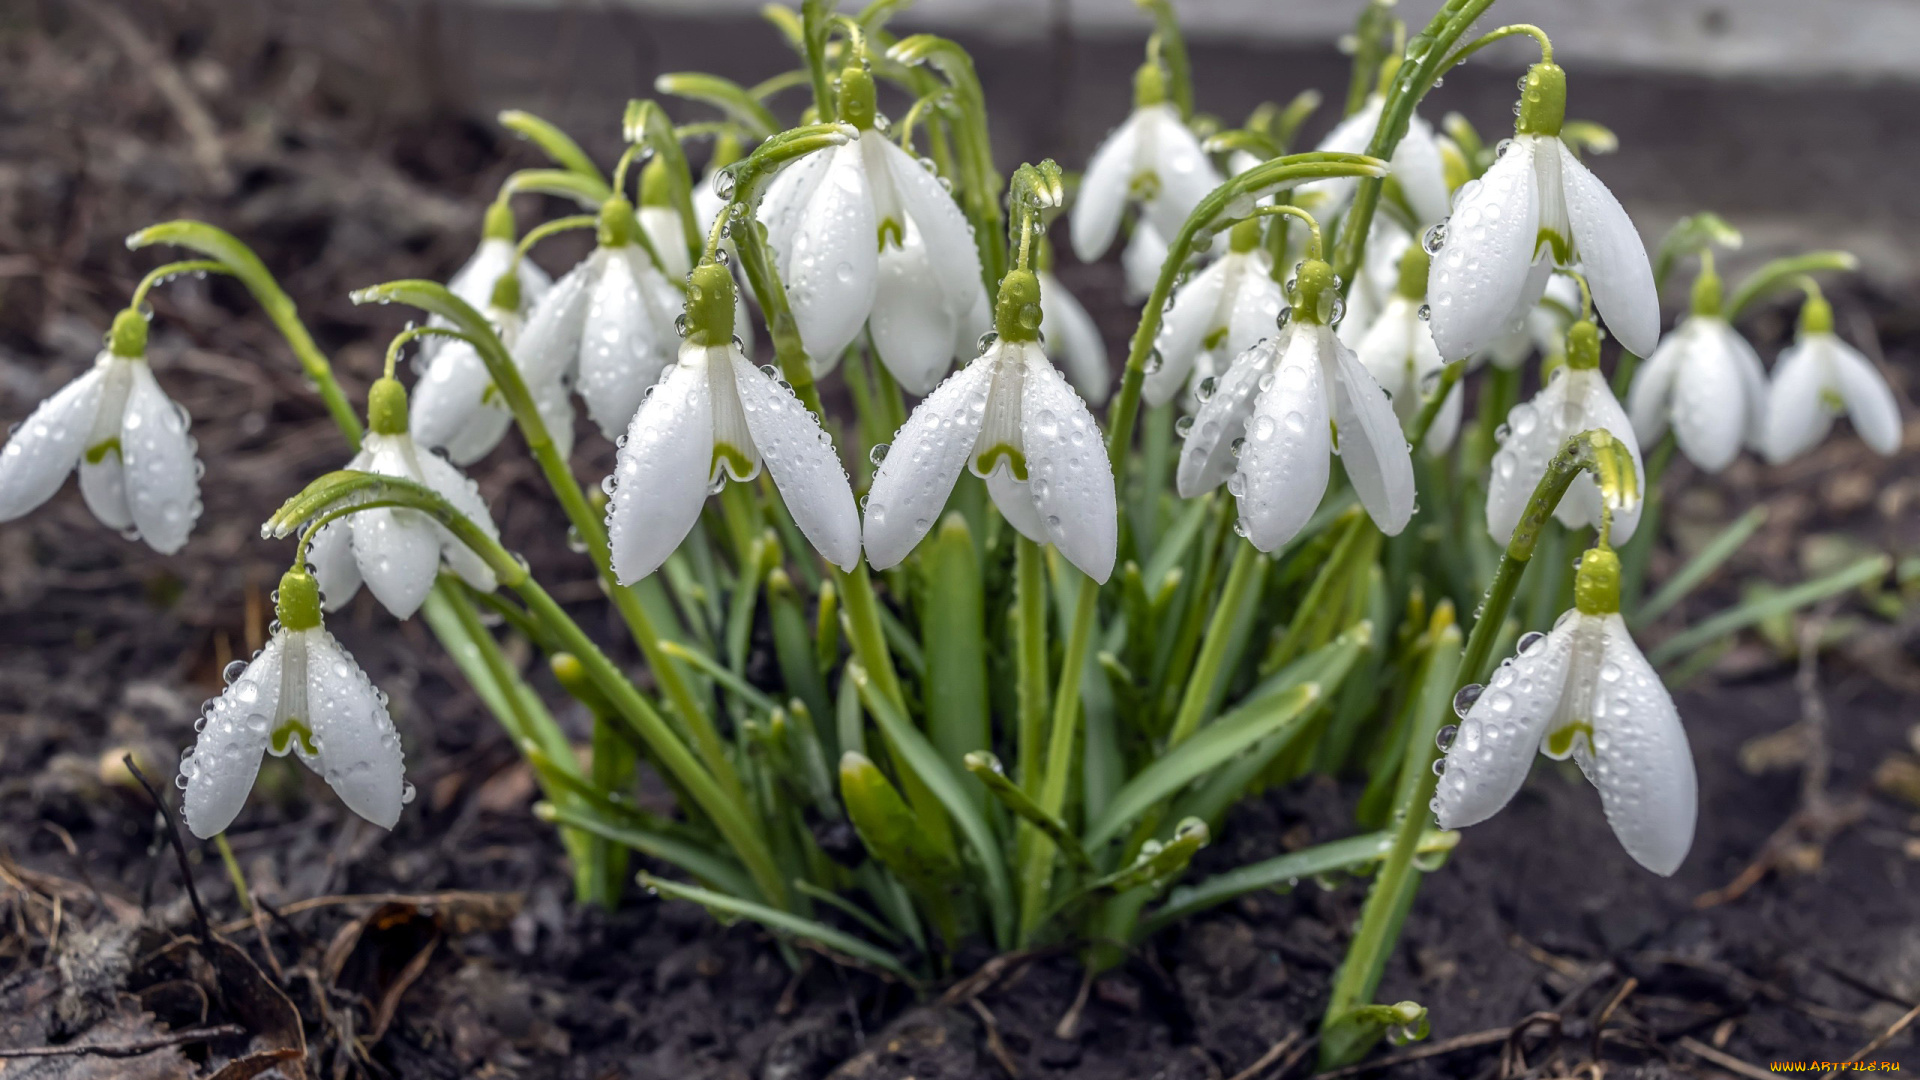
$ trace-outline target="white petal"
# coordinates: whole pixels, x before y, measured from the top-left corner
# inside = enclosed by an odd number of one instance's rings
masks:
[[[187,779],[182,811],[190,832],[205,840],[225,830],[237,816],[253,786],[268,741],[270,724],[280,694],[282,639],[276,634],[233,682],[207,707],[192,754],[181,762],[181,775]]]
[[[1316,152],[1332,152],[1358,154],[1366,152],[1384,107],[1384,97],[1378,94],[1370,94],[1358,110],[1340,121],[1316,146]],[[1302,205],[1313,204],[1316,217],[1323,221],[1328,220],[1346,205],[1357,185],[1357,179],[1343,177],[1311,181],[1296,187],[1296,200],[1304,198]]]
[[[1123,299],[1130,304],[1141,303],[1151,294],[1169,254],[1169,241],[1146,220],[1137,221],[1122,255],[1123,271]]]
[[[1903,434],[1899,406],[1885,379],[1869,360],[1850,345],[1836,337],[1829,336],[1825,346],[1828,351],[1829,377],[1847,410],[1856,432],[1864,443],[1881,455],[1891,456],[1900,450]]]
[[[1413,514],[1416,493],[1409,447],[1391,401],[1348,348],[1329,331],[1324,333],[1323,362],[1328,366],[1332,392],[1333,415],[1337,426],[1341,458],[1359,499],[1383,533],[1394,536],[1404,529]]]
[[[484,312],[489,305],[498,278],[514,265],[516,242],[503,238],[483,238],[472,256],[447,283],[448,289],[471,306]],[[517,261],[523,300],[528,303],[536,301],[553,285],[550,276],[529,258]],[[429,338],[423,340],[423,347],[428,342],[449,340]]]
[[[1024,346],[1027,366],[1021,417],[1021,426],[1033,500],[1049,539],[1081,571],[1103,584],[1111,574],[1117,551],[1117,515],[1113,473],[1102,434],[1087,406],[1036,345]]]
[[[308,549],[308,560],[323,596],[325,611],[332,612],[341,608],[357,594],[362,582],[353,550],[351,524],[345,521],[337,520],[324,526],[313,536]]]
[[[613,252],[592,289],[584,319],[575,386],[590,416],[610,441],[624,431],[647,389],[657,380],[666,363],[665,328],[658,326],[644,296],[636,272],[637,264],[648,264],[643,251],[623,248]],[[646,273],[656,274],[649,264]]]
[[[886,570],[903,560],[932,526],[967,461],[984,420],[987,398],[998,357],[1007,345],[997,345],[944,382],[919,403],[895,437],[871,481],[863,528],[864,545],[869,563],[875,569]]]
[[[1593,297],[1594,305],[1615,337],[1633,354],[1645,356],[1657,346],[1661,316],[1651,268],[1642,239],[1617,199],[1562,141],[1555,139],[1550,142],[1561,158],[1561,180],[1573,243]]]
[[[416,612],[432,587],[439,566],[441,542],[436,523],[417,511],[383,508],[354,513],[350,518],[356,564],[366,585],[395,618],[406,619]]]
[[[1818,444],[1831,428],[1833,416],[1821,398],[1827,388],[1828,370],[1820,335],[1811,335],[1783,350],[1775,367],[1769,393],[1769,406],[1765,437],[1765,455],[1771,463],[1780,464],[1802,455]]]
[[[513,420],[503,405],[486,403],[487,393],[493,382],[476,350],[465,341],[450,340],[435,352],[410,394],[409,429],[415,440],[424,447],[445,448],[456,461],[469,464],[492,450]]]
[[[1607,381],[1596,371],[1568,372],[1567,410],[1563,412],[1560,443],[1570,436],[1586,430],[1606,429],[1627,446],[1636,474],[1644,484],[1645,473],[1637,439],[1624,410],[1615,398]],[[1591,476],[1584,472],[1573,479],[1555,512],[1558,519],[1569,528],[1598,525],[1602,519],[1600,490]],[[1625,544],[1636,531],[1643,503],[1637,501],[1632,507],[1616,510],[1612,517],[1611,539],[1614,544]]]
[[[51,497],[81,460],[104,389],[104,369],[97,365],[42,402],[12,434],[0,454],[0,521],[9,521],[26,514]]]
[[[1049,355],[1060,361],[1076,390],[1092,405],[1097,407],[1105,403],[1111,391],[1113,379],[1103,340],[1092,318],[1078,300],[1050,273],[1040,272],[1039,277],[1044,333],[1048,342]]]
[[[1755,453],[1764,453],[1764,439],[1770,392],[1765,368],[1751,344],[1734,328],[1722,321],[1717,328],[1725,347],[1734,358],[1739,370],[1746,406],[1747,424],[1742,443]],[[1643,446],[1648,444],[1647,440],[1642,440]]]
[[[607,521],[613,569],[621,584],[630,584],[652,573],[668,558],[694,526],[707,497],[712,473],[714,419],[708,367],[714,350],[691,344],[681,346],[679,363],[670,368],[633,417],[615,464],[616,487],[609,502]]]
[[[950,309],[962,315],[977,292],[983,289],[979,256],[970,223],[938,177],[883,135],[873,133],[862,136],[862,141],[876,141],[901,208],[910,217],[923,242],[932,270]]]
[[[1141,114],[1136,112],[1112,132],[1089,160],[1070,212],[1070,231],[1073,250],[1082,263],[1095,261],[1107,251],[1116,235],[1132,180],[1141,127]]]
[[[868,318],[875,295],[877,262],[876,227],[871,193],[858,142],[836,147],[826,173],[801,212],[793,237],[786,281],[791,308],[803,341],[816,366],[825,369],[852,341]]]
[[[1608,822],[1628,853],[1646,869],[1669,877],[1686,857],[1694,835],[1698,806],[1696,773],[1687,738],[1673,701],[1657,674],[1634,643],[1619,614],[1604,617],[1605,651],[1593,707],[1593,780],[1600,791]]]
[[[534,400],[535,407],[559,456],[563,459],[570,457],[575,440],[575,413],[567,384],[559,380],[550,380],[543,383],[529,385],[529,391]]]
[[[1446,242],[1432,264],[1429,294],[1432,334],[1444,358],[1458,360],[1488,347],[1506,331],[1508,318],[1527,283],[1539,222],[1533,164],[1535,140],[1517,138],[1483,176],[1457,192],[1453,213],[1446,223]]]
[[[597,250],[560,279],[530,310],[526,324],[513,344],[513,356],[524,380],[531,386],[570,376],[577,360],[592,289],[605,263],[606,252]]]
[[[1700,318],[1688,319],[1667,336],[1636,370],[1628,392],[1627,409],[1638,439],[1647,446],[1655,443],[1667,432],[1676,379],[1683,364],[1690,363],[1699,348]]]
[[[1578,619],[1567,619],[1520,654],[1502,664],[1463,719],[1445,755],[1445,764],[1431,806],[1442,829],[1457,829],[1485,821],[1508,803],[1524,782],[1565,687]]]
[[[1294,331],[1289,327],[1277,337],[1264,340],[1237,357],[1219,379],[1213,394],[1200,407],[1187,430],[1177,470],[1176,489],[1181,498],[1194,498],[1222,484],[1235,472],[1236,460],[1230,449],[1233,442],[1244,437],[1260,390],[1260,381],[1270,373]]]
[[[847,475],[829,435],[791,390],[774,381],[736,350],[728,350],[738,395],[752,439],[799,530],[831,563],[849,572],[858,563],[861,546],[860,520]]]
[[[1230,257],[1209,265],[1175,291],[1171,307],[1165,314],[1154,345],[1161,357],[1159,367],[1145,374],[1141,394],[1147,405],[1157,407],[1173,400],[1187,381],[1205,338],[1218,322],[1222,298],[1233,262]]]
[[[1159,181],[1157,196],[1144,207],[1146,216],[1162,236],[1175,236],[1200,201],[1223,182],[1196,137],[1171,105],[1164,104],[1139,110],[1143,116],[1142,151],[1150,157],[1152,168]]]
[[[127,499],[125,465],[122,452],[109,448],[98,461],[81,460],[78,469],[79,485],[84,501],[97,520],[110,528],[125,531],[133,528],[133,518]]]
[[[416,457],[423,483],[438,493],[489,537],[498,538],[498,532],[476,482],[462,473],[444,458],[430,452],[419,452]],[[497,584],[495,575],[488,564],[443,526],[437,526],[441,541],[442,553],[447,565],[469,585],[483,592],[491,592]]]
[[[406,798],[403,757],[398,736],[380,694],[352,657],[346,653],[323,627],[306,631],[309,721],[318,751],[318,771],[350,810],[373,823],[389,830],[397,823]]]
[[[1226,340],[1215,351],[1226,357],[1236,356],[1259,341],[1275,335],[1277,317],[1286,303],[1280,284],[1273,280],[1269,271],[1270,262],[1262,251],[1244,257],[1244,270],[1231,297],[1225,314]]]
[[[783,276],[788,272],[793,237],[805,209],[834,159],[836,147],[813,152],[786,166],[769,182],[758,211],[758,217],[767,226],[769,243],[778,258],[778,266]]]
[[[642,206],[637,209],[637,219],[653,247],[660,255],[662,263],[658,270],[673,279],[684,278],[691,268],[687,245],[679,216],[672,208],[664,206]]]
[[[937,386],[951,364],[958,319],[947,303],[920,235],[910,227],[904,244],[889,244],[878,254],[878,277],[869,324],[876,351],[902,389],[919,398]]]
[[[1440,221],[1447,215],[1449,196],[1441,154],[1429,125],[1417,115],[1411,118],[1408,129],[1394,151],[1391,161],[1392,174],[1422,226]]]
[[[1004,518],[1018,533],[1039,545],[1051,542],[1035,502],[1030,483],[1014,479],[1010,467],[1002,463],[985,480],[991,499]]]
[[[1694,347],[1677,362],[1671,413],[1677,445],[1697,466],[1710,473],[1718,473],[1737,457],[1748,429],[1748,396],[1739,358],[1727,348],[1725,338],[1704,326],[1694,339]]]
[[[1331,430],[1328,388],[1324,385],[1319,353],[1324,336],[1316,332],[1296,332],[1290,337],[1270,384],[1257,398],[1235,475],[1229,480],[1229,491],[1239,499],[1240,518],[1248,540],[1258,549],[1269,552],[1291,539],[1310,519],[1324,495],[1330,471]]]
[[[1354,349],[1357,358],[1380,387],[1391,395],[1396,411],[1404,420],[1418,411],[1417,399],[1409,403],[1415,389],[1412,362],[1416,318],[1412,313],[1412,301],[1395,294],[1389,301]]]
[[[144,541],[158,552],[169,554],[183,547],[200,514],[198,466],[185,412],[164,394],[145,362],[132,366],[132,385],[122,426],[122,448],[125,458],[128,509]]]
[[[1506,420],[1510,434],[1493,459],[1486,510],[1489,532],[1498,544],[1507,544],[1549,461],[1571,435],[1602,427],[1626,444],[1637,474],[1645,478],[1638,442],[1625,413],[1597,371],[1571,371],[1560,368],[1533,400],[1516,405]],[[1573,480],[1556,510],[1556,516],[1570,528],[1599,524],[1601,498],[1597,485],[1584,472]],[[1616,545],[1626,543],[1637,527],[1643,502],[1614,512],[1610,539]]]

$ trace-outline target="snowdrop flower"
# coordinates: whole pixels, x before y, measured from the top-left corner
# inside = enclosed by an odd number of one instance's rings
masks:
[[[1415,114],[1391,156],[1389,181],[1397,186],[1419,223],[1436,223],[1447,215],[1449,191],[1443,159],[1431,127]],[[1381,119],[1385,101],[1384,92],[1372,92],[1360,109],[1341,121],[1316,147],[1318,152],[1366,153]],[[1359,181],[1348,176],[1311,181],[1296,188],[1295,203],[1307,208],[1323,221],[1339,214],[1351,199]],[[1382,73],[1383,82],[1391,79],[1395,64]]]
[[[832,368],[865,324],[880,358],[903,389],[917,396],[927,394],[986,327],[987,303],[971,226],[939,178],[875,128],[872,74],[856,59],[841,74],[841,119],[860,130],[856,140],[806,155],[780,172],[769,185],[760,210],[800,335],[819,375]]]
[[[1096,407],[1105,403],[1111,390],[1113,378],[1104,343],[1092,318],[1076,298],[1046,269],[1036,271],[1044,321],[1053,331],[1053,335],[1044,342],[1048,355],[1060,361],[1074,387],[1089,404]]]
[[[1143,219],[1137,222],[1122,253],[1123,285],[1123,299],[1130,304],[1140,304],[1152,293],[1162,268],[1170,253],[1169,241],[1148,221]]]
[[[1017,268],[1004,278],[996,311],[997,336],[974,361],[948,379],[918,405],[887,450],[873,478],[866,506],[864,544],[869,564],[882,571],[901,562],[932,527],[964,467],[985,479],[993,500],[1009,523],[1031,541],[1054,544],[1063,556],[1091,578],[1104,583],[1112,571],[1117,547],[1117,515],[1113,474],[1101,433],[1086,405],[1048,359],[1036,339],[1042,317],[1037,276]]]
[[[1903,434],[1899,406],[1888,384],[1869,360],[1834,334],[1831,305],[1808,282],[1809,296],[1801,311],[1796,343],[1781,354],[1769,393],[1764,435],[1765,454],[1771,463],[1780,464],[1807,452],[1826,436],[1835,416],[1847,414],[1862,441],[1879,454],[1890,456],[1900,450]]]
[[[1613,334],[1634,354],[1646,357],[1658,343],[1659,303],[1644,245],[1618,201],[1558,136],[1565,110],[1565,72],[1547,61],[1533,66],[1525,78],[1516,133],[1484,176],[1463,186],[1455,195],[1452,216],[1428,234],[1436,248],[1430,291],[1433,336],[1444,358],[1460,360],[1486,348],[1519,324],[1540,298],[1554,267],[1580,268],[1587,278],[1594,302]]]
[[[1640,448],[1632,424],[1599,370],[1599,332],[1593,321],[1582,319],[1568,332],[1566,364],[1552,372],[1546,385],[1529,401],[1516,404],[1508,415],[1499,449],[1494,455],[1486,505],[1487,526],[1494,541],[1506,545],[1552,458],[1570,437],[1586,430],[1605,429],[1627,447],[1638,479],[1645,476]],[[1585,472],[1573,479],[1554,514],[1568,528],[1601,525],[1610,509],[1612,542],[1624,543],[1632,537],[1641,514],[1641,502],[1606,508],[1600,489]]]
[[[611,495],[606,517],[614,573],[623,585],[642,579],[662,565],[696,523],[706,498],[728,479],[741,483],[755,478],[764,462],[801,533],[833,564],[851,570],[859,557],[859,520],[848,479],[829,436],[787,385],[751,363],[731,339],[735,292],[728,269],[707,261],[691,272],[687,304],[687,336],[677,358],[635,413],[621,441],[613,473],[605,486]]]
[[[1086,263],[1102,257],[1116,236],[1124,208],[1130,201],[1141,208],[1140,224],[1134,229],[1137,243],[1143,226],[1151,226],[1164,254],[1165,238],[1175,236],[1200,200],[1223,182],[1221,177],[1167,95],[1164,74],[1157,60],[1149,60],[1135,75],[1135,110],[1098,148],[1087,165],[1070,218],[1070,234],[1076,256]]]
[[[571,385],[585,401],[589,415],[609,439],[618,436],[670,360],[676,340],[672,325],[681,305],[681,296],[639,241],[641,227],[630,203],[617,194],[602,206],[599,217],[599,242],[594,252],[563,276],[532,308],[513,348],[515,359],[536,399],[548,403],[565,400],[556,390]],[[551,435],[564,452],[571,449],[571,407],[563,405],[547,418]]]
[[[1414,241],[1409,234],[1384,214],[1376,214],[1370,227],[1360,270],[1347,294],[1345,313],[1335,332],[1347,346],[1356,350],[1398,285],[1402,257]]]
[[[224,831],[237,816],[253,786],[264,753],[285,756],[290,751],[328,783],[351,810],[380,827],[392,829],[414,790],[403,778],[404,757],[382,693],[323,626],[318,584],[306,571],[295,568],[283,577],[276,597],[277,627],[269,641],[206,709],[194,747],[183,755],[177,782],[184,790],[184,817],[192,833],[204,840]]]
[[[1543,357],[1543,367],[1550,368],[1564,362],[1566,334],[1584,307],[1578,281],[1571,274],[1555,273],[1549,279],[1542,297],[1518,325],[1471,358],[1471,367],[1476,368],[1489,361],[1497,368],[1509,371],[1517,369],[1536,351]]]
[[[1409,243],[1403,253],[1396,289],[1356,350],[1359,361],[1389,395],[1402,428],[1411,425],[1423,407],[1423,388],[1438,382],[1444,363],[1420,312],[1425,292],[1429,258],[1421,247]],[[1442,454],[1451,445],[1460,425],[1463,399],[1462,387],[1456,382],[1437,411],[1422,446],[1430,454]]]
[[[641,200],[636,212],[638,224],[647,237],[652,249],[660,258],[660,268],[669,279],[683,279],[692,266],[687,239],[679,215],[672,205],[668,187],[665,159],[656,155],[641,171]]]
[[[1721,290],[1708,253],[1703,253],[1703,268],[1694,285],[1692,314],[1667,336],[1636,373],[1628,395],[1628,409],[1637,438],[1644,446],[1656,443],[1672,425],[1678,447],[1698,468],[1717,474],[1733,461],[1744,444],[1762,450],[1768,399],[1767,377],[1758,355],[1721,314]]]
[[[1196,274],[1174,294],[1155,344],[1161,357],[1159,366],[1146,374],[1141,393],[1147,404],[1160,407],[1173,399],[1192,374],[1197,387],[1213,377],[1216,368],[1270,334],[1285,301],[1280,284],[1273,280],[1271,256],[1262,244],[1262,217],[1243,220],[1230,229],[1229,253]]]
[[[516,276],[523,298],[529,303],[539,300],[553,284],[549,275],[530,260],[518,257],[516,250],[516,226],[510,207],[502,202],[495,202],[486,212],[482,239],[475,251],[447,283],[448,290],[478,310],[484,310],[491,300],[499,277],[511,272]],[[446,339],[426,338],[426,343]]]
[[[115,317],[106,348],[99,353],[92,368],[40,404],[12,434],[0,453],[0,522],[17,519],[47,501],[77,467],[82,498],[101,522],[168,555],[182,547],[200,515],[199,480],[201,468],[185,411],[162,391],[146,362],[147,321],[138,311],[126,310]]]
[[[1523,785],[1536,750],[1558,760],[1572,756],[1600,793],[1607,821],[1629,855],[1645,868],[1666,877],[1674,873],[1691,847],[1697,816],[1697,781],[1689,744],[1676,709],[1659,676],[1634,643],[1618,611],[1619,560],[1610,548],[1595,548],[1582,556],[1576,581],[1576,607],[1559,618],[1551,632],[1524,635],[1517,656],[1503,663],[1485,690],[1464,691],[1455,708],[1471,703],[1447,746],[1442,773],[1431,806],[1442,829],[1457,829],[1482,822],[1501,809]]]
[[[1399,534],[1414,511],[1415,489],[1409,446],[1385,392],[1333,331],[1340,305],[1331,266],[1312,256],[1298,270],[1291,318],[1277,337],[1260,342],[1237,357],[1194,417],[1175,425],[1185,438],[1176,479],[1179,495],[1191,498],[1225,481],[1240,505],[1239,531],[1262,551],[1272,551],[1295,536],[1319,506],[1329,478],[1331,453],[1339,453],[1361,503],[1384,533]]]
[[[378,508],[357,512],[321,527],[311,540],[310,560],[329,611],[337,610],[354,597],[363,582],[395,618],[408,619],[419,609],[433,585],[442,561],[473,588],[489,593],[497,583],[488,565],[448,530],[420,511],[406,508]],[[408,409],[404,387],[390,376],[377,380],[369,393],[369,429],[347,469],[403,478],[433,489],[489,536],[498,534],[476,484],[442,457],[419,449],[407,429]]]
[[[444,450],[453,463],[466,466],[490,453],[513,423],[513,414],[476,348],[465,340],[429,336],[424,338],[415,362],[417,378],[411,401],[410,426],[414,441],[422,447]],[[559,372],[537,372],[521,366],[521,375],[562,455],[570,453],[573,440],[572,413],[565,384]],[[521,300],[525,295],[524,279],[504,271],[496,277],[495,288],[485,304],[476,306],[489,320],[511,355],[525,322]]]

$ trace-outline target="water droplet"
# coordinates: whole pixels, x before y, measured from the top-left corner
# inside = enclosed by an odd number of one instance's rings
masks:
[[[882,443],[873,446],[870,451],[869,456],[870,463],[876,467],[881,465],[889,452],[890,444]]]
[[[1151,350],[1144,364],[1143,370],[1145,374],[1154,374],[1161,370],[1164,364],[1164,357],[1157,347]]]
[[[1434,759],[1431,767],[1434,775],[1439,776],[1443,775],[1446,770],[1447,760],[1443,757]]]
[[[1188,437],[1195,423],[1195,418],[1189,414],[1176,420],[1173,430],[1175,435],[1183,439]]]
[[[249,662],[237,659],[229,662],[223,669],[222,674],[223,684],[232,685],[246,670]]]
[[[1456,715],[1464,719],[1482,694],[1484,687],[1480,684],[1470,684],[1461,688],[1453,698],[1453,708]]]
[[[1197,400],[1203,403],[1209,401],[1214,395],[1217,384],[1216,377],[1208,376],[1201,379],[1195,388],[1194,395]]]
[[[1416,314],[1420,320],[1424,322],[1431,321],[1432,315],[1432,310],[1430,305],[1426,303],[1422,303],[1417,310]]]
[[[686,314],[683,312],[675,317],[674,323],[674,327],[676,335],[683,338],[686,336],[688,328],[688,319]]]
[[[1275,323],[1277,329],[1284,330],[1288,325],[1292,316],[1292,307],[1283,307],[1276,317]]]
[[[1537,631],[1530,631],[1519,638],[1517,644],[1517,654],[1523,656],[1530,655],[1540,647],[1547,637],[1545,633]]]
[[[1442,727],[1436,733],[1435,740],[1437,748],[1443,752],[1448,751],[1459,731],[1459,726],[1450,724]]]
[[[403,782],[401,793],[401,801],[402,805],[410,804],[416,798],[416,789],[414,785],[410,782]]]
[[[997,333],[989,331],[980,336],[977,342],[977,348],[978,352],[983,354],[997,342]]]
[[[714,173],[711,180],[711,186],[714,194],[723,200],[731,200],[735,189],[735,172],[733,167],[727,167]]]

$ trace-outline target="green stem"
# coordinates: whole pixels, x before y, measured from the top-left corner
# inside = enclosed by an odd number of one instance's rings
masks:
[[[1016,540],[1017,674],[1018,684],[1017,781],[1030,797],[1038,795],[1041,787],[1041,746],[1045,737],[1049,674],[1047,660],[1046,595],[1043,558],[1039,545],[1023,536]]]
[[[1168,748],[1178,745],[1198,729],[1220,673],[1219,669],[1232,643],[1233,631],[1243,607],[1254,598],[1250,582],[1260,568],[1261,554],[1252,544],[1243,542],[1238,546],[1223,590],[1215,607],[1199,654],[1186,682],[1182,699],[1167,740]]]
[[[1167,90],[1183,121],[1190,120],[1193,114],[1193,97],[1190,60],[1182,32],[1170,0],[1137,0],[1140,6],[1147,8],[1153,16],[1159,41],[1159,58],[1167,73]]]
[[[1099,586],[1092,578],[1083,578],[1062,664],[1044,765],[1045,775],[1037,802],[1045,812],[1057,818],[1063,817],[1073,765],[1081,711],[1080,686],[1087,651],[1093,636]],[[1019,939],[1023,946],[1031,941],[1050,906],[1049,899],[1057,849],[1051,839],[1036,831],[1028,848],[1022,874],[1021,921]]]

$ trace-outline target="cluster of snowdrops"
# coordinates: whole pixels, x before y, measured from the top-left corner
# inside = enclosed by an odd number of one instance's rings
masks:
[[[1076,938],[1096,968],[1157,927],[1235,894],[1343,873],[1374,875],[1367,909],[1332,994],[1323,1062],[1350,1059],[1381,1035],[1423,1031],[1423,1009],[1370,1000],[1412,890],[1471,826],[1513,798],[1537,753],[1578,762],[1630,856],[1671,875],[1691,846],[1697,806],[1693,760],[1674,704],[1620,613],[1639,600],[1658,463],[1675,449],[1711,473],[1750,448],[1777,463],[1812,448],[1841,414],[1882,454],[1900,444],[1899,408],[1874,366],[1834,335],[1832,310],[1807,274],[1851,265],[1835,252],[1776,261],[1724,296],[1712,253],[1739,237],[1710,213],[1681,223],[1654,258],[1584,156],[1613,149],[1605,130],[1565,119],[1569,82],[1542,30],[1522,25],[1466,36],[1491,0],[1453,0],[1411,41],[1382,2],[1360,14],[1346,114],[1311,153],[1288,145],[1320,101],[1311,91],[1234,129],[1193,112],[1185,51],[1168,4],[1142,0],[1156,23],[1128,117],[1070,183],[1053,161],[996,172],[981,91],[965,52],[938,37],[889,34],[890,3],[848,17],[813,1],[770,14],[803,63],[755,88],[704,75],[663,76],[661,91],[716,107],[718,118],[674,125],[655,101],[633,103],[611,177],[562,132],[525,113],[502,117],[554,160],[513,174],[488,212],[479,249],[450,281],[375,285],[355,299],[416,306],[432,316],[394,337],[361,419],[266,268],[236,238],[194,221],[153,226],[129,241],[197,249],[144,280],[91,369],[37,407],[0,451],[0,521],[43,504],[72,472],[97,518],[164,553],[180,549],[201,514],[194,440],[146,361],[149,288],[185,273],[236,276],[282,331],[354,451],[274,513],[264,532],[298,539],[266,648],[231,667],[179,769],[188,828],[212,838],[241,816],[265,754],[297,756],[367,820],[392,828],[412,795],[387,701],[323,625],[364,586],[397,619],[424,616],[534,766],[585,899],[617,903],[635,850],[692,879],[642,875],[648,884],[900,978],[940,975],[957,942],[976,935],[1002,948]],[[641,658],[616,662],[506,549],[467,467],[491,453],[517,427]],[[1199,883],[1178,884],[1235,800],[1312,770],[1368,778],[1358,834]],[[1520,77],[1512,136],[1491,147],[1458,115],[1434,129],[1414,108],[1447,70],[1489,43],[1536,38],[1542,57]],[[1064,209],[1073,255],[1099,260],[1127,227],[1126,281],[1145,308],[1118,377],[1092,320],[1051,273],[1050,222]],[[1769,375],[1731,319],[1784,286],[1804,290],[1797,337]],[[541,649],[552,682],[592,726],[587,758],[496,636],[503,626]],[[577,400],[618,453],[596,496],[573,478]],[[594,252],[555,280],[527,256],[543,238],[594,229]],[[1684,258],[1698,258],[1690,310],[1663,339],[1657,285]],[[584,212],[519,232],[512,200],[534,192],[576,200]],[[675,793],[681,816],[660,818],[632,798],[643,762]],[[857,416],[831,418],[816,385],[839,368]],[[766,102],[811,89],[801,125],[783,126]],[[756,641],[776,656],[776,687],[745,677]],[[1485,363],[1475,417],[1466,419],[1464,375]],[[755,365],[755,307],[773,362]],[[1607,337],[1621,348],[1611,382],[1600,367]],[[396,365],[414,346],[411,391]]]

